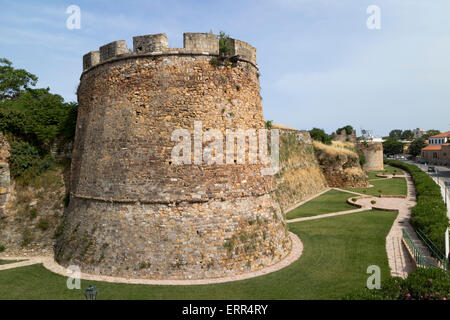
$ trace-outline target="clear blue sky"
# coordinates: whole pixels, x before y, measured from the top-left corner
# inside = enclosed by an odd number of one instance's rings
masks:
[[[230,36],[248,42],[257,48],[260,68],[264,115],[267,120],[301,129],[322,128],[329,132],[347,124],[372,130],[378,136],[385,135],[392,129],[435,128],[446,132],[450,128],[450,0],[268,0],[248,1],[179,0],[71,1],[2,0],[0,15],[0,55],[12,61],[15,67],[25,68],[39,77],[39,87],[49,87],[69,101],[76,100],[75,93],[82,67],[82,55],[111,41],[125,39],[131,49],[133,36],[154,33],[166,33],[171,47],[182,47],[182,32],[226,31]],[[81,8],[81,30],[66,29],[66,8],[73,3]],[[381,30],[370,30],[366,28],[367,8],[371,3],[381,7]]]

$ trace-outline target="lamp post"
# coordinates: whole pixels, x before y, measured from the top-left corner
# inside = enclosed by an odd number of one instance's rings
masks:
[[[84,294],[86,298],[86,300],[96,300],[96,295],[97,297],[98,290],[95,286],[89,285],[85,291]]]

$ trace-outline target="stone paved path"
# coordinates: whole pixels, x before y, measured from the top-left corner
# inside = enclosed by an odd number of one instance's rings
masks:
[[[303,245],[299,237],[290,231],[289,235],[292,242],[292,248],[289,254],[280,262],[257,271],[238,275],[219,278],[192,280],[160,280],[138,279],[133,279],[89,274],[81,273],[80,278],[86,280],[117,283],[136,284],[159,285],[191,285],[212,284],[235,281],[252,278],[268,274],[284,268],[299,259],[303,251]],[[29,259],[26,261],[8,264],[0,266],[0,270],[10,269],[30,265],[42,263],[45,268],[57,274],[67,277],[71,276],[71,272],[55,262],[52,256],[22,257],[16,257],[0,256],[0,259],[8,260]]]
[[[405,178],[407,183],[407,188],[408,192],[406,197],[389,197],[383,198],[375,197],[351,191],[338,188],[333,189],[358,195],[356,203],[362,207],[359,209],[330,213],[316,216],[287,220],[288,223],[292,223],[311,220],[324,218],[375,209],[398,211],[398,214],[386,238],[386,248],[389,264],[391,271],[391,275],[406,278],[409,272],[415,269],[415,263],[412,259],[402,240],[403,236],[402,230],[406,229],[414,242],[428,260],[435,262],[428,250],[420,240],[409,222],[411,212],[411,208],[416,204],[415,187],[410,175],[404,171],[404,175],[396,175],[396,178]],[[370,203],[373,199],[377,202],[374,204]],[[392,175],[386,179],[393,179]]]

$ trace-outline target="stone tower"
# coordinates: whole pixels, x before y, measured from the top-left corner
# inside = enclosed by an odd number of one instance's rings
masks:
[[[223,57],[219,53],[219,40],[216,35],[201,33],[184,33],[184,48],[169,48],[165,33],[133,37],[133,51],[129,50],[124,40],[115,41],[85,55],[78,93],[79,108],[72,162],[69,205],[66,210],[62,234],[55,248],[55,259],[64,266],[74,264],[80,266],[83,272],[153,279],[194,279],[227,276],[256,270],[280,261],[290,251],[291,243],[278,206],[270,197],[275,187],[273,177],[260,175],[261,163],[201,164],[174,164],[170,154],[176,143],[172,138],[173,130],[181,128],[194,132],[194,121],[202,121],[203,133],[212,128],[221,131],[243,129],[263,129],[264,125],[255,48],[244,42],[233,39],[228,40],[231,58],[225,66],[217,63]],[[209,143],[202,140],[203,147]]]
[[[357,143],[357,148],[360,152],[364,154],[366,161],[363,166],[363,170],[368,171],[379,171],[384,170],[383,157],[383,144],[380,142],[374,142],[370,141],[364,142],[365,141]]]

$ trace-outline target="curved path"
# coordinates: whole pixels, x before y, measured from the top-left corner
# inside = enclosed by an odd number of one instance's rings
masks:
[[[434,261],[429,252],[417,236],[409,221],[411,213],[411,209],[416,203],[415,187],[411,177],[406,171],[401,175],[385,175],[383,179],[405,178],[407,183],[407,196],[387,196],[377,197],[337,188],[333,189],[357,195],[356,202],[351,201],[352,197],[347,200],[347,203],[361,207],[358,209],[336,212],[309,217],[299,218],[287,220],[287,223],[292,223],[311,220],[318,219],[370,210],[376,210],[397,211],[398,214],[386,238],[386,249],[392,276],[396,276],[406,278],[411,271],[415,269],[415,264],[402,241],[403,237],[402,229],[406,229],[415,243],[424,254],[427,259]],[[377,202],[372,204],[372,199]]]
[[[237,275],[218,278],[191,280],[156,280],[116,277],[81,273],[80,278],[84,280],[118,283],[135,284],[160,285],[191,285],[214,284],[242,280],[248,279],[268,274],[279,270],[291,264],[300,258],[303,251],[303,245],[299,237],[290,231],[289,235],[292,243],[292,247],[290,252],[284,259],[277,263],[257,271]],[[36,264],[43,264],[45,268],[55,273],[65,277],[69,277],[73,274],[62,266],[55,262],[52,256],[20,257],[12,257],[2,256],[0,259],[7,260],[29,259],[26,261],[12,263],[0,266],[0,271],[3,270],[26,266]]]

